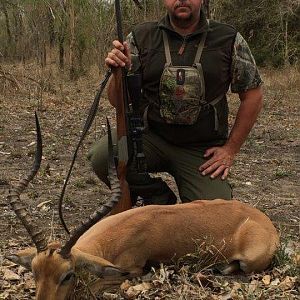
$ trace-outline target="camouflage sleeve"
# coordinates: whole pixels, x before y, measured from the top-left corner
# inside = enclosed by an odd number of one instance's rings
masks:
[[[233,93],[237,93],[244,92],[250,89],[256,88],[262,84],[262,80],[259,74],[254,58],[251,53],[250,49],[247,43],[240,33],[237,33],[235,40],[234,45],[232,56],[232,66],[231,73],[232,71],[231,90]]]
[[[132,63],[131,67],[128,73],[134,73],[138,71],[140,69],[141,65],[140,61],[139,52],[134,40],[133,33],[131,32],[127,35],[126,40],[126,41],[129,45],[131,53],[131,57]]]

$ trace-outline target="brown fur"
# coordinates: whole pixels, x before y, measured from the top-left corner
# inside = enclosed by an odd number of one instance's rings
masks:
[[[204,245],[210,243],[215,252],[216,262],[225,263],[223,267],[223,273],[228,274],[240,267],[244,272],[262,271],[269,265],[279,242],[279,238],[275,228],[269,218],[257,209],[235,200],[231,201],[217,199],[212,201],[200,200],[191,203],[166,206],[153,205],[129,210],[116,215],[109,216],[96,224],[83,234],[72,249],[70,259],[63,259],[57,251],[47,250],[36,255],[32,262],[32,270],[36,276],[37,292],[37,299],[63,299],[72,288],[72,281],[69,285],[61,284],[62,274],[66,274],[76,268],[84,267],[99,276],[120,277],[141,275],[147,261],[153,261],[166,262],[195,251],[197,245]],[[55,297],[45,296],[46,291],[51,291]]]

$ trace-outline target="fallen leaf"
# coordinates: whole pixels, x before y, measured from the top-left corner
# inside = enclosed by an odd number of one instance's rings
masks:
[[[296,280],[296,277],[292,277],[286,276],[284,280],[279,284],[279,288],[282,290],[288,290],[293,288],[295,284]]]
[[[9,299],[10,295],[7,291],[2,292],[4,293],[0,293],[0,298],[1,300],[4,299],[2,300]]]
[[[5,155],[10,155],[12,153],[10,152],[6,152],[0,151],[0,154]]]
[[[32,142],[28,144],[27,147],[28,147],[32,146],[36,144],[36,142]]]
[[[270,285],[273,286],[278,286],[280,282],[279,278],[277,278],[271,282]]]
[[[11,285],[8,281],[4,280],[0,282],[2,284],[0,286],[5,290],[9,288]]]
[[[126,280],[121,284],[120,289],[123,291],[128,290],[131,286],[131,285],[129,281],[130,280]]]
[[[234,282],[234,284],[231,290],[230,294],[232,299],[238,299],[239,290],[243,288],[242,287],[241,283],[238,282]]]
[[[15,240],[12,240],[8,242],[8,246],[10,247],[19,246],[19,242]]]
[[[152,285],[149,283],[144,282],[144,283],[139,284],[134,286],[130,286],[127,291],[124,291],[124,295],[125,295],[127,299],[133,299],[137,297],[140,293],[147,291],[150,289],[151,289]]]
[[[229,282],[227,281],[225,281],[222,285],[222,287],[225,287],[229,286]]]
[[[4,273],[3,278],[6,280],[13,281],[20,280],[20,276],[12,271],[8,269],[6,269]]]
[[[142,283],[131,287],[135,290],[141,292],[147,291],[147,290],[151,289],[152,285],[149,283],[144,282]]]
[[[44,206],[44,205],[49,203],[53,201],[51,200],[46,200],[48,201],[44,201],[38,204],[37,207],[38,208],[40,208]]]
[[[27,269],[22,266],[19,266],[17,272],[18,275],[22,275],[23,273],[27,271]]]
[[[259,284],[260,283],[256,280],[252,280],[250,284],[249,283],[248,291],[250,294],[254,293],[254,292],[257,288]]]
[[[35,282],[33,278],[29,278],[25,281],[24,285],[24,289],[28,290],[36,288],[35,287]]]
[[[110,300],[119,299],[119,296],[116,294],[111,293],[107,292],[104,292],[102,296],[103,299],[106,300]]]
[[[232,299],[232,297],[231,293],[226,293],[225,295],[221,295],[219,299],[222,300],[228,300]]]
[[[293,260],[294,264],[298,267],[300,267],[300,253],[298,254],[298,253],[293,256]]]
[[[262,283],[263,281],[264,285],[266,285],[266,286],[270,284],[271,280],[271,276],[270,275],[265,275],[262,279]]]

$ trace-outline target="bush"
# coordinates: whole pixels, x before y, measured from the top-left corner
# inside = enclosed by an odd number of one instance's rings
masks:
[[[300,51],[300,32],[299,28],[300,2],[296,0],[221,0],[212,1],[212,10],[214,18],[233,25],[238,29],[248,42],[250,46],[258,64],[263,66],[270,65],[278,67],[279,66],[294,64],[298,63]]]

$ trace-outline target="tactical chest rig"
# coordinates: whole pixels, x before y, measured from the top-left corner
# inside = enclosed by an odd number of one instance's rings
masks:
[[[209,106],[213,108],[214,112],[214,129],[218,131],[218,115],[216,105],[224,96],[223,94],[209,102],[206,101],[205,96],[205,84],[203,70],[200,60],[207,35],[207,31],[203,33],[200,40],[194,61],[193,66],[173,66],[171,58],[170,48],[167,34],[164,30],[162,31],[166,62],[160,81],[159,91],[160,103],[160,116],[164,119],[166,123],[171,124],[191,125],[197,122],[199,114],[202,109],[207,109]]]

